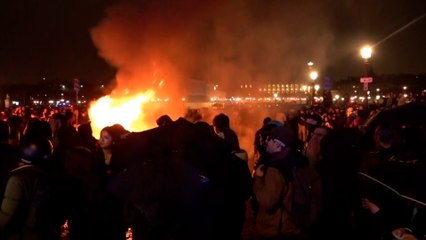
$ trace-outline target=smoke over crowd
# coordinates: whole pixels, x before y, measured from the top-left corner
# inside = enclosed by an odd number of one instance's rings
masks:
[[[154,89],[156,96],[179,99],[187,94],[189,81],[194,79],[217,85],[220,91],[231,92],[242,84],[283,83],[303,83],[307,78],[307,62],[311,60],[325,63],[327,47],[334,38],[327,27],[327,18],[316,1],[306,1],[295,4],[284,1],[240,0],[227,1],[167,0],[155,1],[135,0],[133,1],[120,1],[106,8],[104,18],[91,31],[92,38],[101,56],[117,69],[115,92],[143,92],[147,89]],[[260,126],[261,118],[268,116],[274,117],[274,113],[255,114],[250,117],[251,123],[243,124],[245,114],[228,112],[232,120],[239,123],[232,125],[240,135],[242,146],[249,150],[252,144],[255,130]],[[175,106],[154,112],[153,119],[161,114],[168,114],[172,116],[183,116],[181,106]]]
[[[139,87],[143,89],[161,84],[162,88],[161,93],[172,96],[185,90],[185,80],[195,79],[216,84],[223,90],[231,90],[243,83],[301,82],[306,80],[306,62],[312,60],[325,63],[327,46],[331,43],[333,37],[327,28],[327,22],[320,5],[314,1],[306,1],[294,4],[283,1],[241,0],[228,1],[166,0],[156,1],[137,0],[119,2],[106,9],[104,18],[91,30],[92,38],[100,53],[110,64],[117,68],[117,87],[125,89]]]

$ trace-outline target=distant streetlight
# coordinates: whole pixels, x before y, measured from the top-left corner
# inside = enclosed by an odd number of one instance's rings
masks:
[[[315,82],[318,77],[318,72],[316,71],[311,71],[309,75],[311,80],[312,80],[312,105],[314,104],[315,92]]]
[[[318,91],[320,89],[320,85],[316,84],[314,87],[315,91]]]
[[[372,54],[372,48],[370,46],[366,45],[367,46],[362,47],[360,53],[362,58],[367,61],[371,58]]]
[[[311,71],[309,77],[310,75],[310,77],[313,81],[314,83],[315,81],[316,80],[318,76],[318,72],[314,71]]]
[[[372,55],[372,48],[370,46],[366,45],[367,46],[362,47],[360,51],[361,56],[364,60],[364,64],[365,68],[364,75],[366,77],[368,77],[369,73],[369,65],[370,61],[369,61]]]
[[[372,55],[372,49],[370,46],[366,45],[367,46],[362,47],[360,51],[360,54],[361,56],[364,60],[364,78],[361,78],[361,81],[364,85],[364,90],[366,93],[366,108],[368,108],[368,92],[367,94],[368,88],[368,84],[372,82],[372,78],[368,78],[369,76],[369,69],[370,59]]]

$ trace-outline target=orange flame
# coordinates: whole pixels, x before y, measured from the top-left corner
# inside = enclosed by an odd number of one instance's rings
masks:
[[[113,97],[109,95],[103,97],[94,102],[92,102],[88,111],[94,136],[98,138],[102,128],[116,124],[121,124],[126,129],[130,131],[142,131],[148,129],[149,127],[145,122],[144,106],[152,99],[155,94],[153,90],[149,89],[144,93],[139,93],[135,95],[126,95],[119,97]]]

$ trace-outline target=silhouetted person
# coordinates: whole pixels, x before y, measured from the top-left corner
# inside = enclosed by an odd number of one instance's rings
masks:
[[[10,128],[8,124],[4,121],[0,121],[0,195],[2,199],[6,184],[7,180],[8,180],[10,171],[16,167],[18,163],[19,159],[19,149],[15,146],[9,145]]]
[[[164,126],[173,122],[174,121],[170,118],[171,117],[167,115],[163,115],[161,116],[156,120],[157,126],[162,127],[160,126]]]

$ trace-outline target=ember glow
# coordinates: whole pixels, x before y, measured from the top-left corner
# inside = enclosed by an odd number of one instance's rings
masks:
[[[102,128],[116,124],[121,124],[126,129],[130,131],[142,131],[148,129],[150,126],[146,122],[144,110],[153,98],[155,94],[153,90],[148,90],[144,93],[139,93],[135,95],[131,95],[127,94],[122,96],[114,96],[108,95],[101,98],[91,104],[89,111],[89,116],[91,120],[91,124],[93,131],[93,136],[98,138]]]

